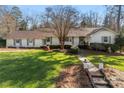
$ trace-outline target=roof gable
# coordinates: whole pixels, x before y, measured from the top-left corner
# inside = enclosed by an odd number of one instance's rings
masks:
[[[110,29],[103,27],[100,28],[98,28],[94,30],[90,33],[88,35],[94,34],[100,31],[107,31],[111,32],[115,34],[116,34],[118,33]]]

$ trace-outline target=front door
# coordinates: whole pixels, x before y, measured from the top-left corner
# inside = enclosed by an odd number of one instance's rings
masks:
[[[79,37],[79,45],[84,45],[85,43],[84,37]]]

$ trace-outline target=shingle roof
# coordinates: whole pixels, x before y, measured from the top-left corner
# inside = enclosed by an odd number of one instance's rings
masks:
[[[12,32],[7,35],[6,38],[11,39],[45,39],[47,35],[48,37],[51,36],[51,33],[47,32],[37,31],[14,31],[16,32]]]
[[[48,28],[46,32],[46,30],[43,30],[39,31],[41,30],[35,31],[17,31],[9,33],[6,37],[8,39],[45,39],[47,37],[55,37],[54,32],[51,28],[51,30],[49,29],[48,31]],[[77,36],[77,37],[81,36],[86,37],[87,35],[95,33],[97,30],[98,32],[100,28],[73,28],[69,31],[68,36],[72,36],[75,37]]]
[[[68,36],[81,36],[85,37],[86,36],[90,33],[93,32],[95,29],[99,29],[97,28],[80,28],[76,29],[71,29],[68,34]]]

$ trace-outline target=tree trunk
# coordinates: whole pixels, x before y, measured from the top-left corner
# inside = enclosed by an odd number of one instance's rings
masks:
[[[64,50],[64,41],[62,40],[60,40],[61,49]]]
[[[117,32],[121,33],[119,32],[121,32],[120,29],[120,22],[121,10],[121,5],[118,5],[118,11],[117,24]]]
[[[122,52],[122,46],[120,46],[120,55]]]

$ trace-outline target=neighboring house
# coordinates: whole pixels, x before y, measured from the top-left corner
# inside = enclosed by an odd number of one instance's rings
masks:
[[[54,31],[50,31],[51,30],[47,31],[17,31],[9,33],[6,37],[6,44],[7,42],[6,46],[9,47],[40,47],[46,45],[58,45],[60,44],[58,38],[54,35]],[[115,42],[115,38],[117,34],[117,33],[109,29],[105,28],[75,28],[74,30],[74,28],[69,31],[68,36],[65,42],[65,45],[72,45],[76,46],[84,44],[84,42],[89,43],[87,44],[94,43],[104,43],[113,44]]]

